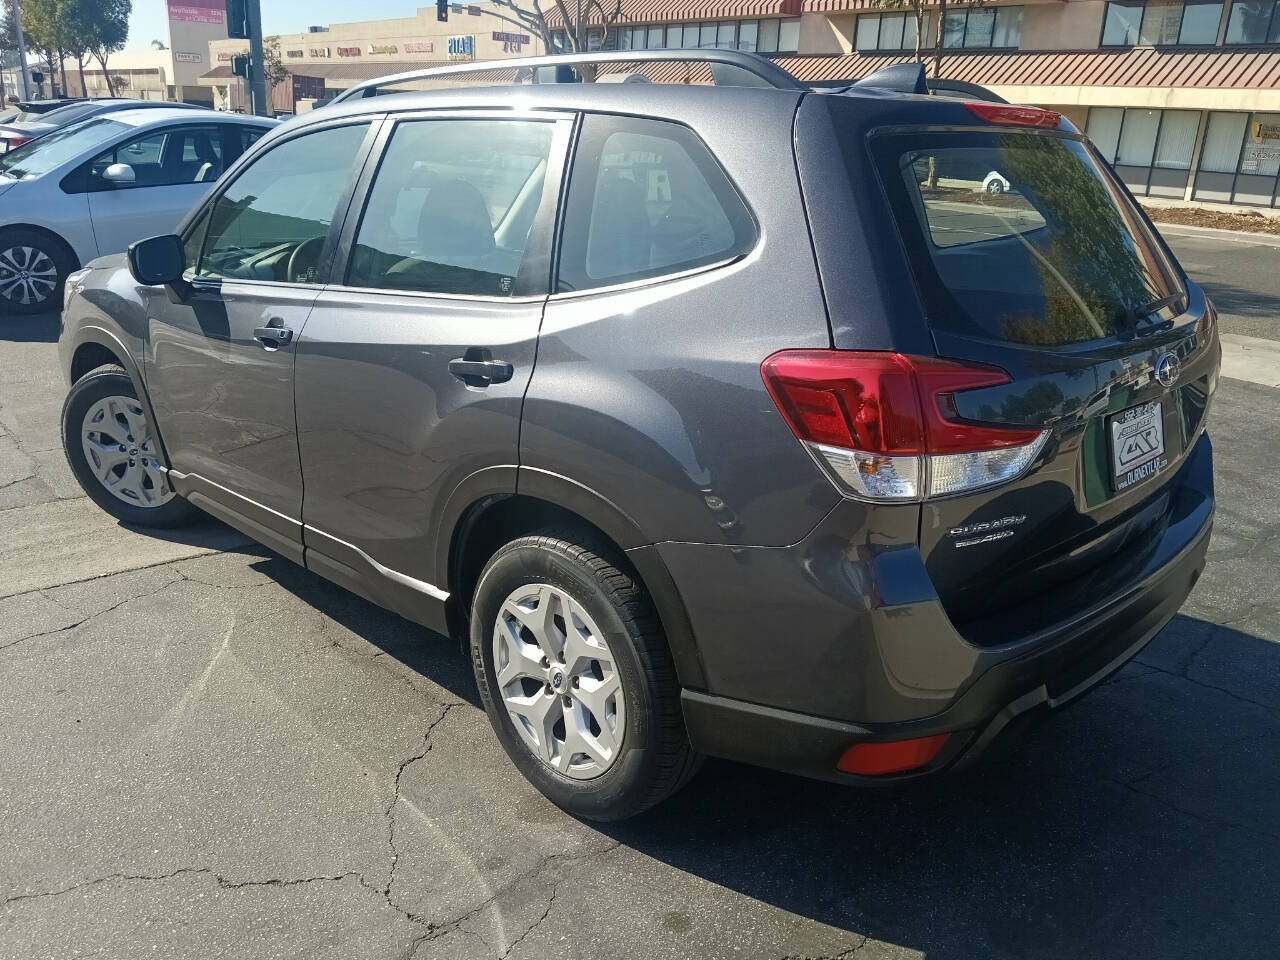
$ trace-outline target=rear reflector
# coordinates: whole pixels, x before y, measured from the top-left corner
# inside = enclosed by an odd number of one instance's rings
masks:
[[[1010,126],[1023,126],[1056,129],[1060,126],[1062,116],[1058,112],[1035,107],[975,101],[965,101],[965,106],[974,114],[988,123]]]
[[[1037,428],[972,423],[959,418],[955,405],[956,393],[1010,382],[1008,375],[997,368],[883,352],[824,350],[788,350],[769,356],[762,365],[763,380],[789,427],[843,492],[861,499],[903,501],[967,492],[1002,483],[1019,476],[1034,460],[1049,433]]]
[[[950,734],[944,733],[926,737],[892,742],[867,742],[855,744],[847,749],[838,762],[837,769],[843,772],[863,776],[877,776],[917,769],[932,762],[949,739]]]

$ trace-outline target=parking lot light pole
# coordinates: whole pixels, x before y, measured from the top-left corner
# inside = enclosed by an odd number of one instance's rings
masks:
[[[15,0],[13,5],[15,30],[19,57],[18,71],[21,79],[22,95],[23,100],[30,100],[29,83],[30,79],[27,71],[26,60],[25,41],[23,32],[21,4],[20,0]]]

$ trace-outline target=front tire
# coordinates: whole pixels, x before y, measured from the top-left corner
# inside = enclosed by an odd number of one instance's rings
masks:
[[[161,467],[158,443],[130,378],[122,367],[111,365],[97,368],[71,386],[62,411],[62,441],[71,470],[87,495],[105,511],[128,524],[147,527],[170,528],[187,525],[199,517],[199,511],[173,492]]]
[[[27,229],[0,230],[0,311],[23,315],[61,309],[63,289],[67,277],[75,265],[63,245],[47,234]]]
[[[685,733],[673,660],[652,605],[642,586],[604,551],[585,547],[573,533],[522,537],[499,549],[481,573],[472,604],[470,651],[481,697],[499,741],[522,774],[550,800],[572,814],[594,820],[622,820],[655,805],[680,788],[696,772],[697,760]]]

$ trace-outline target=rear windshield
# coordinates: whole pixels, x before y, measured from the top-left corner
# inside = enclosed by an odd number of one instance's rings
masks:
[[[1182,311],[1185,294],[1172,267],[1131,204],[1084,143],[1049,133],[981,133],[896,134],[875,140],[883,179],[915,270],[930,323],[934,329],[1029,345],[1061,345],[1129,335]]]

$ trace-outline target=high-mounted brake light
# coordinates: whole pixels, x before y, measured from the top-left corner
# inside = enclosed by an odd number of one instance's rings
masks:
[[[33,138],[15,135],[4,139],[6,145],[8,150],[12,150],[29,142]]]
[[[1060,126],[1061,116],[1058,112],[1041,108],[979,101],[965,101],[964,105],[974,114],[986,122],[1000,125],[1023,126],[1056,129]]]
[[[997,368],[884,352],[825,350],[785,350],[766,358],[761,367],[763,381],[790,428],[842,492],[858,498],[887,501],[907,501],[973,491],[1015,479],[1030,465],[1048,437],[1049,430],[962,421],[956,411],[955,394],[1010,382],[1008,375]]]

